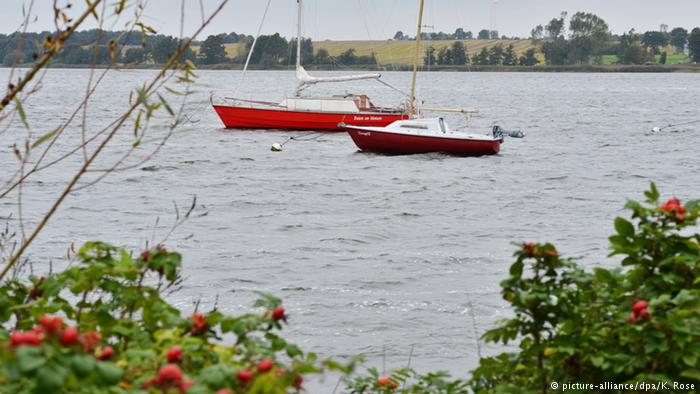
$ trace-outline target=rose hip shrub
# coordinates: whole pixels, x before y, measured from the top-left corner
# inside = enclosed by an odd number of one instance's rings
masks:
[[[348,374],[353,364],[344,365],[328,360],[320,363],[314,354],[304,352],[278,335],[287,316],[279,299],[263,293],[255,306],[262,312],[230,317],[216,311],[183,316],[180,311],[161,298],[161,293],[179,282],[180,255],[159,247],[145,252],[135,259],[125,251],[103,243],[91,242],[78,251],[79,263],[58,274],[44,277],[32,277],[29,284],[13,279],[0,286],[0,393],[285,393],[303,390],[304,375],[330,369]]]
[[[503,298],[513,306],[515,316],[483,335],[486,341],[507,344],[517,340],[520,350],[482,359],[478,368],[473,373],[470,385],[475,392],[548,392],[551,382],[619,383],[650,382],[667,382],[672,392],[687,392],[690,387],[673,389],[673,382],[693,386],[696,391],[700,384],[700,235],[697,230],[700,201],[689,201],[684,204],[676,198],[661,203],[656,187],[653,183],[644,203],[630,201],[626,206],[631,212],[631,221],[620,217],[615,220],[616,234],[610,238],[612,256],[619,256],[622,267],[615,269],[596,268],[587,273],[570,259],[561,258],[552,244],[525,244],[515,253],[516,261],[510,268],[510,277],[501,283]]]

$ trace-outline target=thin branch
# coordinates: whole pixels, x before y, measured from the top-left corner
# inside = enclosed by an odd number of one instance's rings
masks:
[[[30,70],[23,78],[21,78],[17,85],[10,89],[4,98],[0,102],[0,111],[4,110],[7,105],[12,102],[15,98],[36,75],[40,71],[46,67],[52,58],[60,52],[64,43],[69,39],[80,25],[94,12],[96,8],[103,0],[94,0],[94,3],[90,4],[87,10],[77,19],[75,23],[64,32],[57,32],[57,36],[56,41],[34,66]]]
[[[13,265],[17,262],[24,252],[43,229],[65,199],[70,194],[74,187],[89,167],[109,143],[121,127],[130,117],[133,112],[141,105],[141,101],[136,101],[125,114],[121,116],[115,127],[114,127],[73,177],[67,186],[56,200],[27,240],[23,241],[18,251],[9,259],[0,275],[0,280],[4,277]],[[223,8],[228,2],[228,0],[223,0],[220,4],[204,23],[199,27],[193,36],[186,41],[184,45],[180,45],[178,49],[165,63],[158,74],[144,90],[145,94],[151,94],[152,90],[165,75],[167,71],[176,63],[185,50],[190,46],[192,42]],[[100,0],[95,1],[90,8],[93,9]]]

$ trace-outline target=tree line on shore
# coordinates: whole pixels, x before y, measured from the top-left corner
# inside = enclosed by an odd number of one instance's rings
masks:
[[[437,65],[450,65],[455,66],[470,65],[489,65],[493,66],[497,65],[508,66],[533,66],[539,63],[536,54],[535,48],[529,48],[520,56],[516,53],[515,48],[512,44],[507,47],[500,44],[489,47],[484,47],[479,51],[470,56],[468,52],[467,47],[462,41],[456,41],[449,47],[442,47],[437,50],[431,44],[425,51],[423,59],[424,66]]]
[[[141,34],[140,32],[112,31],[96,29],[75,32],[64,45],[64,49],[55,59],[55,63],[77,65],[108,64],[114,61],[121,63],[147,63],[161,64],[176,52],[182,43],[182,39],[162,34]],[[55,32],[44,31],[35,33],[31,32],[24,33],[0,34],[0,62],[5,66],[32,63],[43,54],[47,44],[51,42]],[[243,41],[252,42],[253,37],[233,32],[208,37],[205,41],[192,43],[203,49],[197,53],[190,48],[184,50],[181,60],[188,60],[200,64],[214,64],[227,62],[226,53],[223,45]]]
[[[690,62],[700,63],[700,28],[694,28],[690,32],[682,27],[677,27],[668,32],[668,26],[662,25],[658,31],[637,32],[633,29],[621,35],[613,35],[604,19],[592,13],[577,12],[570,19],[565,11],[558,18],[554,18],[544,25],[539,25],[532,29],[530,38],[538,47],[544,57],[546,64],[553,65],[602,64],[604,56],[617,56],[617,63],[626,64],[637,64],[656,63],[656,55],[660,55],[658,63],[665,64],[667,59],[669,45],[676,54],[684,54],[687,48]]]
[[[470,54],[467,45],[473,34],[460,28],[453,33],[423,33],[426,40],[457,40],[449,46],[428,45],[423,55],[423,65],[450,65],[454,66],[473,65],[535,66],[543,60],[548,65],[604,64],[604,57],[612,57],[614,63],[627,64],[666,63],[671,51],[678,55],[688,53],[690,62],[700,63],[700,27],[689,30],[679,26],[669,31],[664,25],[660,30],[641,33],[632,30],[621,35],[612,34],[606,21],[595,14],[579,12],[569,18],[566,13],[532,29],[530,39],[534,46],[518,54],[513,45],[496,44]],[[183,41],[173,36],[93,29],[75,33],[65,45],[65,50],[55,59],[55,63],[77,65],[108,64],[112,62],[131,64],[161,64],[178,49]],[[180,59],[204,65],[245,63],[253,44],[253,36],[233,32],[207,36],[205,40],[194,43],[197,50],[186,48]],[[51,32],[0,34],[0,60],[4,66],[31,63],[40,56],[46,43],[53,36]],[[296,63],[296,38],[288,39],[277,33],[260,36],[250,57],[250,64],[265,67],[288,65]],[[357,48],[349,48],[333,57],[325,47],[314,50],[312,39],[302,39],[302,64],[351,66],[379,64],[374,51],[368,55],[357,55]],[[498,31],[481,30],[477,35],[477,39],[498,39]],[[227,53],[226,44],[241,44],[236,53]],[[414,40],[400,31],[394,35],[394,40]]]
[[[425,32],[421,33],[421,40],[439,41],[444,40],[469,40],[473,39],[486,40],[520,40],[520,37],[508,37],[504,35],[499,36],[499,32],[496,30],[481,29],[476,35],[471,31],[460,27],[455,30],[453,34],[442,32]],[[405,34],[399,30],[393,35],[393,40],[401,41],[406,40],[415,40],[415,38]]]

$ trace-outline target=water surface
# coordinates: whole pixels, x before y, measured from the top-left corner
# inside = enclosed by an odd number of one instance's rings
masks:
[[[169,298],[187,311],[198,298],[206,308],[215,305],[228,314],[249,311],[257,289],[281,295],[291,316],[288,336],[304,348],[328,357],[364,353],[372,366],[405,366],[413,346],[412,366],[422,370],[446,369],[463,378],[477,363],[475,338],[510,313],[499,294],[499,282],[505,278],[515,247],[513,241],[553,241],[564,255],[579,258],[584,266],[608,265],[607,237],[613,231],[612,222],[628,198],[639,198],[650,182],[657,181],[665,196],[700,197],[700,124],[681,126],[650,134],[651,127],[700,119],[700,74],[429,73],[420,75],[421,96],[432,106],[474,107],[482,111],[469,124],[485,132],[494,124],[525,129],[525,140],[507,140],[498,157],[460,158],[437,154],[391,157],[359,153],[346,134],[324,134],[310,140],[288,142],[281,153],[270,152],[270,146],[300,133],[225,130],[208,104],[209,93],[275,101],[294,91],[293,72],[250,72],[244,82],[235,71],[200,71],[198,91],[185,111],[192,121],[178,131],[149,163],[116,174],[71,196],[30,250],[35,270],[46,270],[49,260],[60,266],[71,241],[103,240],[134,249],[165,236],[175,218],[173,200],[183,209],[197,195],[196,215],[175,231],[167,245],[184,253],[185,286]],[[50,70],[40,94],[25,105],[36,137],[69,115],[85,90],[88,70]],[[154,74],[150,71],[127,71],[110,74],[89,108],[87,122],[90,132],[106,124],[128,105],[128,93]],[[80,156],[39,176],[25,190],[24,214],[30,228],[68,178],[69,170],[81,162]],[[312,88],[311,92],[369,93],[377,104],[396,105],[402,97],[374,82]],[[18,124],[2,137],[0,182],[4,183],[16,162],[9,148],[24,133]],[[132,127],[127,125],[97,165],[106,168],[134,141]],[[383,79],[402,88],[409,85],[410,73],[386,73]],[[0,217],[17,211],[17,195],[0,202]],[[75,126],[59,150],[81,139]],[[464,117],[448,117],[453,128],[465,125]],[[163,136],[165,129],[156,126],[148,136]],[[492,346],[483,348],[485,354],[500,350]],[[146,156],[147,149],[139,148],[137,156]]]

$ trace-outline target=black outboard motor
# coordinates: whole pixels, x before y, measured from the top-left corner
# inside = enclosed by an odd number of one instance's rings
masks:
[[[523,138],[526,136],[525,135],[522,131],[518,129],[519,130],[504,129],[497,125],[493,127],[493,134],[495,138],[501,138],[504,136],[508,136],[512,138]]]

